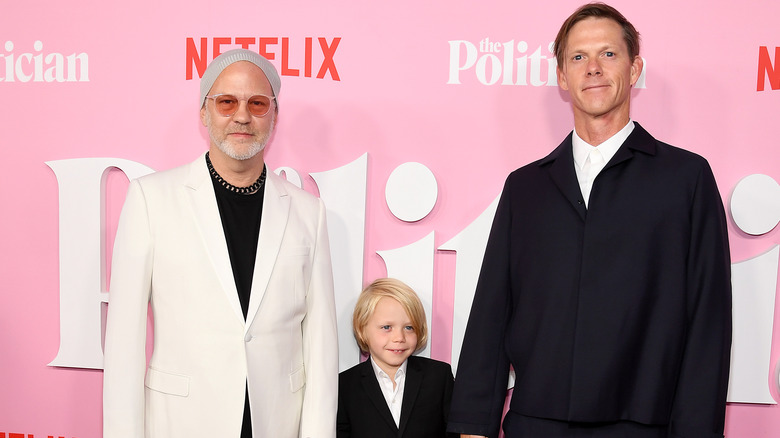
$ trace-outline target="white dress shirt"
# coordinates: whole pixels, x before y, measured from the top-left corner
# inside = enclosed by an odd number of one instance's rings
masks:
[[[400,418],[405,382],[405,377],[408,359],[404,361],[395,374],[395,385],[389,375],[382,370],[370,356],[369,358],[381,390],[397,427],[400,423]]]
[[[595,147],[584,141],[577,133],[575,128],[572,137],[573,155],[576,173],[586,207],[588,206],[589,198],[594,181],[597,176],[611,159],[633,130],[635,125],[630,119],[626,126],[611,137],[599,145]]]

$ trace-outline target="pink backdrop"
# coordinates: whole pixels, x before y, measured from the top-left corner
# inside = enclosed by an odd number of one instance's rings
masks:
[[[46,162],[77,158],[122,158],[160,170],[191,161],[207,147],[206,133],[198,119],[198,80],[187,80],[187,39],[207,42],[210,60],[215,39],[249,38],[249,49],[258,50],[257,38],[276,38],[276,43],[265,46],[279,69],[298,69],[283,76],[278,127],[266,156],[270,167],[291,166],[303,175],[305,189],[318,193],[310,174],[338,168],[368,153],[366,215],[363,279],[385,276],[385,265],[376,252],[405,246],[433,232],[436,248],[468,226],[496,198],[509,171],[547,154],[570,131],[573,117],[565,95],[547,81],[549,46],[562,20],[582,2],[438,1],[363,2],[357,0],[217,3],[213,2],[60,2],[50,1],[4,3],[0,18],[0,141],[5,152],[0,189],[0,239],[2,243],[0,329],[0,432],[87,438],[101,437],[101,370],[47,366],[57,355],[60,339],[60,210],[80,207],[60,205],[58,180]],[[757,91],[759,48],[765,45],[779,73],[780,59],[774,60],[780,2],[765,0],[702,3],[659,0],[651,3],[622,0],[612,2],[636,25],[643,38],[642,55],[646,60],[645,88],[634,90],[632,116],[657,138],[704,155],[710,161],[727,207],[734,186],[747,175],[764,174],[780,182],[780,157],[776,133],[780,96],[767,79],[764,91]],[[438,181],[438,201],[430,215],[412,224],[395,218],[385,203],[385,184],[393,169],[406,162],[424,163]],[[432,357],[451,361],[455,253],[436,250],[434,257]],[[774,438],[780,430],[780,406],[732,402],[727,411],[727,437]],[[780,243],[778,227],[757,237],[744,233],[730,220],[732,258],[735,263],[761,255]],[[126,182],[117,171],[107,180],[105,222],[108,257]],[[450,47],[476,46],[478,60],[487,55],[488,42],[513,42],[510,67],[506,65],[503,51],[459,71],[455,82],[450,71],[467,60],[463,51],[456,60]],[[780,357],[780,311],[775,311],[771,356],[766,381],[773,398],[780,401],[774,369]],[[88,55],[75,72],[68,68],[69,55]],[[333,64],[317,79],[322,61],[329,57]],[[488,63],[481,80],[480,62]],[[320,37],[331,52],[324,55]],[[312,72],[306,78],[309,52]],[[518,81],[518,66],[527,70]],[[496,84],[489,83],[496,66]]]

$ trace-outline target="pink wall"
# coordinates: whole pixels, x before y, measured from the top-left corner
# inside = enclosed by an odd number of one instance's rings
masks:
[[[470,225],[498,194],[508,172],[547,153],[571,130],[572,120],[568,102],[556,86],[547,85],[548,47],[563,20],[581,1],[552,2],[371,2],[340,0],[333,2],[242,2],[232,5],[196,1],[192,2],[17,2],[0,6],[0,138],[4,151],[0,197],[0,240],[2,247],[0,309],[0,432],[87,438],[101,437],[101,371],[47,366],[57,355],[60,339],[60,243],[58,181],[46,162],[75,158],[123,158],[160,170],[191,161],[207,147],[206,133],[198,121],[198,80],[187,80],[187,38],[206,39],[210,47],[215,38],[278,38],[277,44],[267,46],[278,68],[299,69],[298,75],[283,75],[279,124],[266,156],[270,167],[290,166],[305,176],[304,188],[317,192],[310,173],[332,170],[368,153],[364,280],[385,275],[385,265],[376,252],[405,246],[433,232],[436,248]],[[780,59],[774,60],[780,2],[765,0],[695,4],[666,0],[651,3],[622,0],[612,2],[636,25],[643,37],[642,55],[646,60],[645,88],[634,90],[632,116],[659,139],[704,155],[711,162],[725,203],[742,177],[763,173],[780,182],[780,161],[776,130],[780,91],[757,91],[759,46],[766,46],[779,73]],[[384,185],[397,165],[414,161],[425,164],[438,180],[439,198],[430,216],[408,224],[394,217],[385,203]],[[452,45],[479,47],[484,39],[501,44],[514,40],[511,80],[517,82],[517,65],[527,66],[526,85],[502,85],[505,64],[494,86],[480,83],[478,64],[459,73],[459,84],[451,83]],[[433,357],[450,361],[455,254],[437,250],[434,255]],[[727,437],[770,438],[780,432],[780,406],[730,403],[727,415]],[[780,243],[778,228],[759,236],[749,236],[730,221],[732,260],[738,262],[759,256]],[[113,173],[107,189],[106,220],[108,255],[125,183]],[[780,358],[780,311],[775,311],[771,356],[766,379],[774,400],[780,400],[774,368]],[[316,76],[324,58],[318,37],[330,46],[333,64],[322,79],[306,76],[306,38],[312,38],[311,76]],[[88,55],[88,81],[84,70],[68,71],[68,55]],[[64,81],[48,81],[45,72],[62,73]],[[58,53],[66,60],[60,70],[52,67]],[[288,38],[288,57],[282,57],[283,38]],[[527,42],[527,50],[517,51],[519,41]],[[503,50],[494,59],[504,62]],[[43,66],[36,77],[35,62]]]

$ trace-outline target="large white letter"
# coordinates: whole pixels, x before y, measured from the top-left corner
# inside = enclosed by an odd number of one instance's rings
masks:
[[[438,250],[453,251],[457,252],[456,263],[452,347],[452,354],[451,363],[454,371],[456,371],[466,327],[485,251],[488,238],[499,199],[498,195],[491,204],[470,224],[463,230],[447,242],[440,246]]]
[[[362,289],[363,265],[363,253],[365,241],[365,222],[367,179],[367,154],[364,154],[355,161],[339,168],[323,172],[311,174],[317,185],[322,198],[326,205],[329,236],[333,269],[338,329],[339,357],[339,372],[347,369],[359,362],[360,352],[352,333],[352,313],[359,294]]]
[[[384,251],[376,251],[385,262],[388,277],[398,278],[412,288],[419,296],[425,310],[429,334],[431,333],[433,286],[434,242],[434,232],[430,232],[425,238],[401,248]],[[430,347],[432,339],[429,335],[429,341],[425,348],[417,355],[430,358]]]
[[[45,162],[54,172],[58,182],[59,192],[59,252],[60,274],[60,346],[56,357],[48,366],[103,369],[101,302],[107,302],[105,278],[106,267],[104,250],[105,210],[105,178],[111,168],[120,168],[131,180],[154,171],[150,168],[134,161],[112,158],[84,158]]]
[[[780,250],[780,246],[775,246],[766,253],[749,260],[732,264],[733,309],[733,333],[729,387],[727,402],[776,404],[769,390],[767,383],[770,372],[770,361],[774,315],[774,308]]]
[[[468,41],[462,40],[456,40],[454,41],[449,41],[450,49],[450,59],[449,78],[447,84],[460,84],[459,72],[473,67],[477,60],[477,49],[475,45]],[[460,62],[461,45],[465,48],[466,60],[462,63]]]
[[[776,245],[767,252],[751,259],[732,264],[733,333],[731,357],[731,368],[727,401],[732,402],[776,404],[767,385],[770,366],[779,256],[780,248]],[[772,178],[766,175],[754,174],[743,178],[735,187],[731,197],[730,208],[734,223],[741,231],[756,236],[768,233],[780,223],[780,185]]]

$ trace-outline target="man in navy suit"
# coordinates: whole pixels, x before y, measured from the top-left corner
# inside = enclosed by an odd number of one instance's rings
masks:
[[[584,5],[565,21],[555,41],[559,86],[571,95],[575,129],[549,156],[516,170],[507,178],[493,223],[464,340],[447,429],[465,436],[498,436],[511,364],[516,375],[513,395],[502,426],[507,437],[690,438],[723,437],[731,337],[730,261],[724,209],[711,169],[703,157],[658,141],[629,117],[630,91],[642,72],[638,33],[621,13],[600,3]]]

